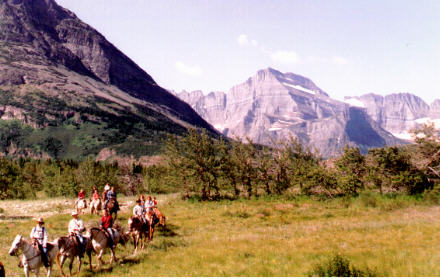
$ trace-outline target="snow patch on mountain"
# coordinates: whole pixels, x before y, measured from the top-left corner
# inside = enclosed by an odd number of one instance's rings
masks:
[[[284,85],[295,89],[298,90],[311,94],[315,95],[316,93],[313,91],[305,88],[299,85],[294,85],[287,83],[283,82],[282,84]]]

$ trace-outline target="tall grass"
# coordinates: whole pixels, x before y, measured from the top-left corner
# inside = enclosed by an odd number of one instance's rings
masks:
[[[83,269],[80,276],[308,276],[318,266],[324,266],[336,253],[349,260],[349,267],[362,272],[375,271],[366,275],[395,276],[439,276],[440,242],[438,235],[440,228],[440,208],[426,203],[421,199],[396,196],[385,197],[369,194],[350,199],[314,200],[304,197],[295,199],[270,198],[246,200],[210,202],[183,201],[175,197],[159,196],[161,209],[168,218],[166,230],[158,229],[155,238],[146,251],[133,256],[132,244],[117,248],[117,257],[121,260],[111,268],[107,263],[100,272]],[[20,233],[26,236],[34,224],[31,220],[5,220],[0,221],[0,260],[5,264],[8,276],[23,276],[23,271],[16,266],[16,258],[8,256],[7,252],[15,235]],[[66,234],[69,214],[49,217],[46,222],[51,238]],[[87,224],[96,223],[97,217],[87,215],[83,218]],[[128,213],[121,214],[122,224],[126,224]],[[4,214],[8,217],[8,208],[0,201],[0,207],[6,209]],[[55,276],[60,272],[55,267]]]

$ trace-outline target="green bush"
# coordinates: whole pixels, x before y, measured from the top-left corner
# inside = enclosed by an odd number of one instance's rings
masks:
[[[323,263],[316,265],[310,273],[309,276],[328,277],[373,277],[377,276],[375,272],[368,268],[364,269],[364,270],[357,268],[350,264],[350,261],[345,257],[339,254],[335,254],[330,258]]]

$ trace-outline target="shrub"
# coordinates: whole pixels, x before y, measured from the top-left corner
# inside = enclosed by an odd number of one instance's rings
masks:
[[[350,261],[345,257],[338,254],[334,254],[331,258],[320,264],[317,264],[310,273],[309,276],[328,277],[372,277],[377,276],[375,272],[368,268],[364,269],[366,270],[359,269],[350,264]]]

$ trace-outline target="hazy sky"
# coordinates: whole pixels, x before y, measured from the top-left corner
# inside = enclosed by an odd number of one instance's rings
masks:
[[[308,77],[332,97],[341,99],[345,96],[354,96],[372,92],[384,95],[389,93],[408,92],[416,94],[429,103],[440,95],[440,1],[416,0],[403,1],[367,0],[221,0],[56,0],[59,4],[71,10],[81,19],[95,28],[146,71],[164,88],[178,90],[228,91],[233,85],[241,83],[261,69],[271,67],[284,72],[291,72]]]

